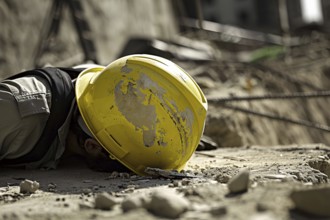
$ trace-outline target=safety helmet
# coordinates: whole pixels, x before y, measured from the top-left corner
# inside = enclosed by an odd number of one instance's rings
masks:
[[[106,67],[95,67],[85,70],[78,76],[75,89],[77,102],[82,118],[93,135],[109,154],[110,158],[117,160],[137,174],[144,175],[146,167],[180,171],[191,157],[198,145],[203,132],[207,110],[207,101],[203,93],[192,77],[177,65],[166,59],[157,56],[137,54],[121,58],[111,63]]]

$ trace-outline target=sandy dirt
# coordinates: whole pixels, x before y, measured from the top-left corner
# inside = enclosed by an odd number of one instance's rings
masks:
[[[141,205],[128,211],[124,211],[123,204],[125,200],[139,196],[148,201],[156,191],[169,191],[184,198],[188,203],[187,209],[178,216],[182,219],[310,219],[309,215],[297,209],[290,196],[293,191],[311,188],[329,188],[328,179],[330,172],[329,158],[330,154],[330,148],[323,145],[292,145],[288,146],[277,146],[267,147],[255,146],[236,148],[219,149],[214,151],[204,151],[196,153],[187,165],[184,173],[187,177],[168,178],[164,177],[143,177],[125,173],[106,173],[90,171],[78,158],[72,167],[72,158],[69,163],[64,161],[58,169],[50,171],[1,169],[0,186],[0,202],[1,206],[0,219],[101,219],[107,217],[113,217],[117,219],[163,219],[163,214],[151,212],[148,205]],[[249,170],[249,184],[246,192],[235,194],[228,191],[228,182],[242,170]],[[101,192],[106,192],[114,198],[116,202],[110,210],[102,210],[95,207],[95,199]],[[20,194],[20,183],[26,179],[39,182],[40,188],[34,193]],[[177,201],[171,201],[174,205]]]

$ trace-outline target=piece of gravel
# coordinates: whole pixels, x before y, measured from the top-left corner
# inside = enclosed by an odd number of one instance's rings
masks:
[[[33,193],[37,190],[39,189],[40,185],[37,181],[25,180],[20,183],[20,193]]]
[[[102,193],[97,194],[95,200],[95,207],[96,209],[109,210],[113,208],[118,202],[118,200],[114,197],[110,195],[110,194],[106,192],[102,192]]]
[[[242,170],[228,181],[228,185],[227,185],[230,192],[231,193],[240,193],[244,192],[248,190],[249,182],[249,170],[247,169],[243,169],[245,170]]]
[[[317,216],[330,217],[330,204],[329,200],[330,196],[330,188],[328,185],[327,187],[323,187],[306,189],[296,190],[292,192],[290,196],[295,205],[296,208],[301,211],[307,213],[312,214]]]
[[[126,198],[121,204],[121,206],[124,212],[126,212],[135,209],[143,207],[145,207],[147,203],[147,199],[146,196],[140,195],[136,195],[138,196],[131,196]]]
[[[210,211],[210,213],[214,216],[221,216],[226,215],[228,211],[226,206],[216,206],[218,207],[213,207]]]
[[[146,205],[148,210],[154,214],[161,217],[172,218],[177,218],[186,211],[188,210],[189,204],[188,200],[172,191],[169,191],[166,190],[162,191],[155,191],[152,195],[149,203]]]

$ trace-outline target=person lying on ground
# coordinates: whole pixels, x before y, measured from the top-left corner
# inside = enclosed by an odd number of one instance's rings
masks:
[[[192,78],[178,66],[170,61],[160,57],[148,55],[131,55],[114,61],[106,67],[97,65],[85,66],[78,66],[74,68],[61,68],[49,67],[21,72],[0,82],[0,166],[53,169],[57,166],[61,158],[71,155],[78,155],[86,159],[91,168],[104,171],[123,170],[130,170],[138,174],[145,175],[144,169],[148,167],[181,170],[196,149],[204,127],[207,108],[207,101],[201,90]]]

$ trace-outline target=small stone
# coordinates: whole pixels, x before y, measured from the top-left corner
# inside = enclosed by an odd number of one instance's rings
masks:
[[[174,192],[170,191],[156,191],[151,197],[151,199],[147,207],[149,211],[158,216],[164,217],[167,218],[177,218],[182,214],[188,209],[189,204],[188,200],[178,195]]]
[[[249,182],[249,170],[245,169],[239,172],[239,173],[229,180],[228,184],[228,188],[231,194],[232,193],[240,193],[244,192],[248,190]]]
[[[128,173],[122,172],[124,173],[119,173],[119,177],[125,179],[129,179],[130,178],[130,174]]]
[[[124,193],[133,193],[135,189],[133,188],[128,188],[122,191]]]
[[[210,213],[214,216],[219,216],[226,215],[227,213],[227,207],[223,206],[217,206],[219,207],[215,207],[210,210]]]
[[[139,196],[135,196],[126,198],[122,203],[121,206],[124,212],[126,212],[135,209],[143,207],[147,204],[147,200],[144,196],[140,195]]]
[[[5,200],[7,202],[13,202],[16,200],[11,196],[7,196]]]
[[[92,209],[93,207],[93,205],[89,202],[81,202],[83,203],[79,203],[79,208],[82,209]]]
[[[95,207],[96,209],[109,210],[115,205],[119,202],[116,199],[116,198],[105,192],[98,194],[95,199]]]
[[[111,179],[118,178],[119,176],[119,172],[115,171],[113,171],[108,178]]]
[[[58,186],[54,183],[49,183],[47,187],[47,190],[50,192],[55,192],[57,187]]]
[[[82,193],[86,195],[92,193],[92,190],[88,188],[84,188],[83,190],[82,188]]]
[[[260,202],[256,204],[256,210],[259,212],[264,212],[268,210],[269,209],[267,205],[261,202]]]
[[[39,189],[40,184],[38,182],[29,180],[25,180],[20,183],[20,193],[33,193],[37,190]]]
[[[185,186],[189,185],[191,182],[191,180],[187,179],[183,179],[181,182],[182,185]]]
[[[179,187],[182,186],[182,182],[178,180],[174,180],[173,183],[174,188],[175,187]]]
[[[229,179],[230,181],[230,176],[227,174],[220,174],[216,176],[215,179],[217,181],[220,183],[228,183]]]
[[[322,187],[318,188],[313,188],[293,191],[290,196],[295,205],[295,207],[299,210],[313,215],[325,217],[330,217],[330,205],[329,201],[330,195],[330,187]]]

